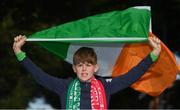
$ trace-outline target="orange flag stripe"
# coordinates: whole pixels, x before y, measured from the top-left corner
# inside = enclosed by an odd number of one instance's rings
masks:
[[[176,60],[174,56],[170,50],[161,42],[162,50],[158,59],[148,70],[140,79],[130,86],[134,89],[141,92],[146,93],[152,96],[157,96],[161,94],[164,90],[172,85],[173,81],[175,81],[177,73],[178,73],[180,69],[176,62]],[[151,47],[146,43],[142,43],[144,44],[126,44],[120,54],[113,69],[112,76],[114,77],[125,74],[126,73],[133,67],[136,65],[152,51]]]

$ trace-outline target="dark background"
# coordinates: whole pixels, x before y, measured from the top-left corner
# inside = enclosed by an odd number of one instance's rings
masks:
[[[12,48],[13,38],[17,35],[21,34],[28,35],[41,30],[64,23],[82,18],[93,15],[114,10],[122,10],[133,6],[137,6],[146,5],[151,6],[152,13],[152,27],[153,33],[159,37],[168,47],[171,51],[179,55],[180,49],[179,45],[180,43],[180,0],[112,0],[0,0],[0,108],[26,108],[29,101],[35,97],[44,96],[49,103],[56,108],[60,108],[59,99],[55,94],[48,91],[42,87],[36,84],[33,78],[21,67],[14,54]],[[64,62],[40,47],[28,42],[23,48],[33,61],[44,70],[49,73],[53,75],[59,77],[63,77],[67,75],[64,73],[72,73],[70,66]],[[110,108],[152,108],[150,104],[153,98],[153,97],[140,93],[131,89],[132,88],[127,88],[113,96],[111,101]],[[176,81],[173,87],[166,90],[159,98],[161,99],[158,105],[158,108],[180,108],[180,98],[179,94],[180,88],[179,83],[180,82]]]

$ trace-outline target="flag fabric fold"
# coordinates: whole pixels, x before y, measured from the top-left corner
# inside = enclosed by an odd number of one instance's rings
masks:
[[[68,43],[78,42],[131,42],[138,42],[147,41],[148,34],[150,22],[151,15],[150,13],[150,9],[147,7],[141,9],[133,7],[134,8],[129,8],[123,11],[113,11],[88,17],[75,21],[70,22],[57,26],[38,32],[33,34],[28,37],[31,37],[27,40],[32,41],[60,41]]]
[[[38,43],[49,51],[55,54],[66,61],[72,63],[73,54],[74,54],[76,50],[83,46],[92,47],[97,54],[98,62],[101,67],[97,74],[101,76],[109,76],[116,77],[122,75],[128,71],[139,62],[146,56],[147,56],[151,49],[147,43],[148,38],[148,34],[151,30],[151,18],[150,7],[133,7],[122,11],[114,11],[102,14],[100,14],[67,23],[47,29],[33,34],[28,37],[27,41],[38,41]],[[156,96],[162,93],[168,86],[172,84],[175,79],[176,75],[179,70],[178,66],[173,55],[169,49],[161,42],[162,47],[162,51],[157,61],[151,67],[144,76],[143,76],[136,82],[131,86],[134,89],[141,92],[146,93],[152,96]]]
[[[166,88],[169,88],[176,79],[176,76],[177,74],[180,70],[176,61],[175,57],[171,51],[167,48],[165,44],[161,41],[161,47],[162,49],[160,55],[158,59],[148,70],[138,81],[131,86],[134,89],[144,93],[147,93],[152,96],[157,96],[161,94]],[[137,43],[135,44],[129,44],[125,45],[115,65],[113,70],[112,75],[114,77],[121,75],[122,75],[127,72],[134,66],[136,65],[146,56],[152,51],[151,47],[148,44],[144,43]],[[132,62],[130,63],[123,63],[125,62]]]

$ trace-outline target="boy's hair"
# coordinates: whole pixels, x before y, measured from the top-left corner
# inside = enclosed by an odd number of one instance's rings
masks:
[[[84,62],[90,63],[94,65],[97,64],[97,56],[93,48],[86,47],[82,47],[78,49],[75,53],[73,57],[73,64],[75,65],[81,63],[86,63]]]

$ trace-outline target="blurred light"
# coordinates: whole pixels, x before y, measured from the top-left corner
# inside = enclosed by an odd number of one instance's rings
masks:
[[[175,53],[175,57],[178,65],[180,65],[180,57],[178,53],[176,51]],[[178,73],[176,77],[176,80],[180,80],[180,73]]]
[[[27,109],[28,110],[33,110],[37,109],[40,110],[38,109],[45,110],[54,110],[54,109],[51,105],[46,103],[44,98],[42,97],[37,97],[39,98],[35,98],[33,101],[29,102]]]

